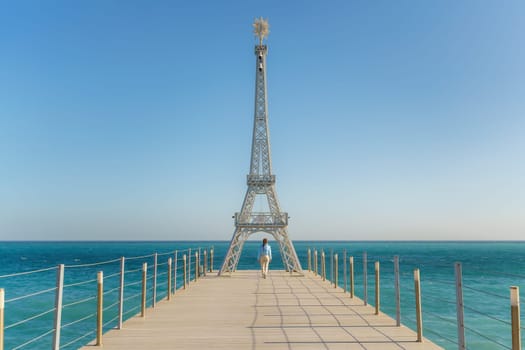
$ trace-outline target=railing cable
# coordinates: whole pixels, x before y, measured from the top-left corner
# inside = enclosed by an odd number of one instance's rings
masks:
[[[492,339],[485,335],[469,327],[465,326],[465,330],[466,329],[487,340],[491,342],[499,345],[507,349],[511,350],[511,348],[506,345],[499,342],[493,339]]]
[[[5,327],[4,329],[7,330],[18,326],[22,324],[35,319],[43,316],[50,313],[55,311],[55,309],[53,308],[51,309],[41,313],[27,318],[19,321],[10,325]]]
[[[96,299],[96,296],[91,296],[93,297],[88,297],[84,299],[79,300],[74,302],[68,303],[70,304],[65,304],[63,305],[63,309],[76,305],[90,301]]]
[[[106,276],[104,276],[104,280],[106,280],[116,276],[120,276],[120,271]]]
[[[95,333],[95,331],[91,331],[87,333],[77,338],[76,338],[69,342],[61,346],[60,348],[64,348],[69,346]]]
[[[458,343],[458,342],[445,336],[430,329],[425,328],[425,332],[427,332],[435,335],[442,339],[443,339],[453,344],[457,345]]]
[[[469,286],[463,285],[463,288],[481,293],[495,297],[496,297],[503,300],[508,300],[508,298],[507,296],[503,296],[498,294],[482,290],[475,288]]]
[[[138,293],[127,297],[122,300],[127,301],[131,299],[136,298],[142,295],[140,294],[142,293]]]
[[[115,321],[119,318],[119,315],[116,316],[103,324],[103,327],[106,327],[111,323]]]
[[[56,290],[56,287],[52,287],[54,288],[51,288],[33,293],[17,297],[16,297],[6,300],[5,301],[6,304],[12,302],[35,296],[50,292]]]
[[[489,274],[495,276],[501,277],[502,276],[513,277],[524,278],[525,280],[525,275],[515,274],[497,271],[496,271],[481,269],[475,266],[469,266],[469,270],[474,270],[483,272],[485,274]]]
[[[455,282],[454,281],[450,281],[438,279],[431,278],[425,281],[424,280],[424,284],[430,284],[435,283],[450,286],[455,286]]]
[[[68,327],[86,320],[95,316],[96,316],[96,313],[93,313],[84,317],[71,322],[63,325],[62,326],[61,328],[63,329]]]
[[[137,306],[136,306],[130,309],[124,313],[124,316],[126,316],[131,313],[137,310],[142,306],[139,305]]]
[[[120,290],[120,286],[118,286],[112,289],[110,289],[104,292],[103,295],[107,295],[115,292],[116,291]]]
[[[437,318],[441,320],[454,325],[455,326],[456,324],[456,320],[454,319],[450,319],[442,316],[430,311],[426,310],[425,309],[425,314],[427,314]]]
[[[426,299],[430,299],[434,301],[436,301],[453,305],[456,305],[456,303],[452,301],[436,297],[432,295],[428,295],[428,294],[424,296],[424,300]]]
[[[92,280],[88,280],[74,283],[68,284],[63,286],[64,289],[70,287],[78,286],[87,284],[96,282],[98,280],[96,279],[90,279]]]
[[[121,261],[120,260],[120,258],[116,259],[106,261],[90,263],[74,265],[65,265],[65,268],[76,268],[89,267],[101,265],[108,264]]]
[[[42,272],[53,270],[55,270],[58,268],[55,266],[53,267],[45,268],[37,270],[21,272],[4,275],[0,276],[0,279],[5,278],[18,276],[25,275]]]
[[[125,274],[137,272],[142,271],[142,267],[136,269],[130,270],[125,271]]]
[[[135,282],[132,282],[125,284],[125,288],[126,287],[137,285],[142,283],[142,280],[139,280]]]
[[[480,311],[465,305],[464,306],[465,309],[473,312],[479,315],[485,316],[486,317],[500,322],[509,325],[511,325],[511,322],[504,320],[500,319],[496,317]]]
[[[52,329],[38,336],[33,338],[26,342],[17,346],[17,347],[12,348],[12,350],[17,350],[22,348],[28,345],[33,343],[38,340],[54,332],[54,329]]]
[[[126,261],[140,259],[152,257],[154,256],[154,254],[150,254],[148,255],[139,256],[131,257],[126,257]]]
[[[119,304],[120,301],[118,299],[117,302],[114,303],[103,308],[103,311],[106,311],[114,307]]]

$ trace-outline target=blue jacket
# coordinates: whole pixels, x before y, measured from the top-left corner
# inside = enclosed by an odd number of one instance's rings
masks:
[[[258,254],[258,255],[257,259],[259,260],[261,256],[269,256],[270,260],[272,259],[271,247],[267,244],[265,245],[260,247]]]

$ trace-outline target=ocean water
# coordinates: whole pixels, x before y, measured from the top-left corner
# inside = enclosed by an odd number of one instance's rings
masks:
[[[116,327],[118,309],[120,257],[126,256],[124,304],[124,320],[140,313],[142,263],[148,263],[148,307],[153,303],[153,253],[158,253],[157,285],[156,301],[167,296],[167,259],[177,251],[177,289],[182,286],[182,255],[192,256],[190,273],[194,274],[194,252],[214,248],[214,271],[219,268],[230,242],[177,241],[173,242],[0,242],[0,288],[4,288],[6,294],[5,317],[5,349],[50,349],[52,341],[57,264],[65,264],[61,344],[62,349],[77,349],[95,338],[97,271],[104,271],[104,331]],[[363,253],[367,252],[367,295],[369,304],[374,305],[374,262],[379,260],[381,271],[381,311],[395,317],[393,258],[399,255],[401,284],[401,322],[415,330],[415,305],[413,269],[420,268],[422,300],[424,336],[447,349],[457,349],[455,271],[454,262],[461,262],[463,273],[466,337],[467,349],[511,349],[510,302],[509,286],[525,287],[525,242],[401,242],[295,241],[294,245],[303,267],[307,270],[307,249],[324,251],[327,257],[327,272],[329,279],[333,273],[330,256],[338,254],[339,285],[345,288],[344,267],[344,254],[354,257],[355,294],[362,299],[364,294]],[[259,242],[246,242],[239,264],[238,269],[258,269],[256,257]],[[283,269],[276,242],[271,242],[274,254],[271,269]],[[13,276],[7,275],[42,269],[40,272]]]

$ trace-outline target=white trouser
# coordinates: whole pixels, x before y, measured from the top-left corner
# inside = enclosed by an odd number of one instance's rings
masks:
[[[265,255],[264,255],[260,257],[261,270],[263,275],[266,275],[268,272],[269,264],[270,260],[269,256]]]

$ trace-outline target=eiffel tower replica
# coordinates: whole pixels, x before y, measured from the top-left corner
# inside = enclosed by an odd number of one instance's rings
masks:
[[[262,43],[269,33],[267,20],[261,18],[254,21],[254,33],[259,39],[259,45],[255,45],[256,67],[256,78],[255,111],[250,170],[247,180],[248,187],[240,213],[235,213],[235,230],[226,256],[219,273],[232,272],[236,270],[244,244],[250,235],[259,232],[264,232],[272,235],[278,244],[285,269],[289,272],[295,271],[302,273],[301,266],[293,245],[287,234],[288,218],[288,213],[281,211],[275,189],[275,177],[272,173],[268,121],[266,75],[266,64],[267,46]],[[267,210],[263,212],[255,212],[253,207],[257,199],[259,203],[267,203]]]

